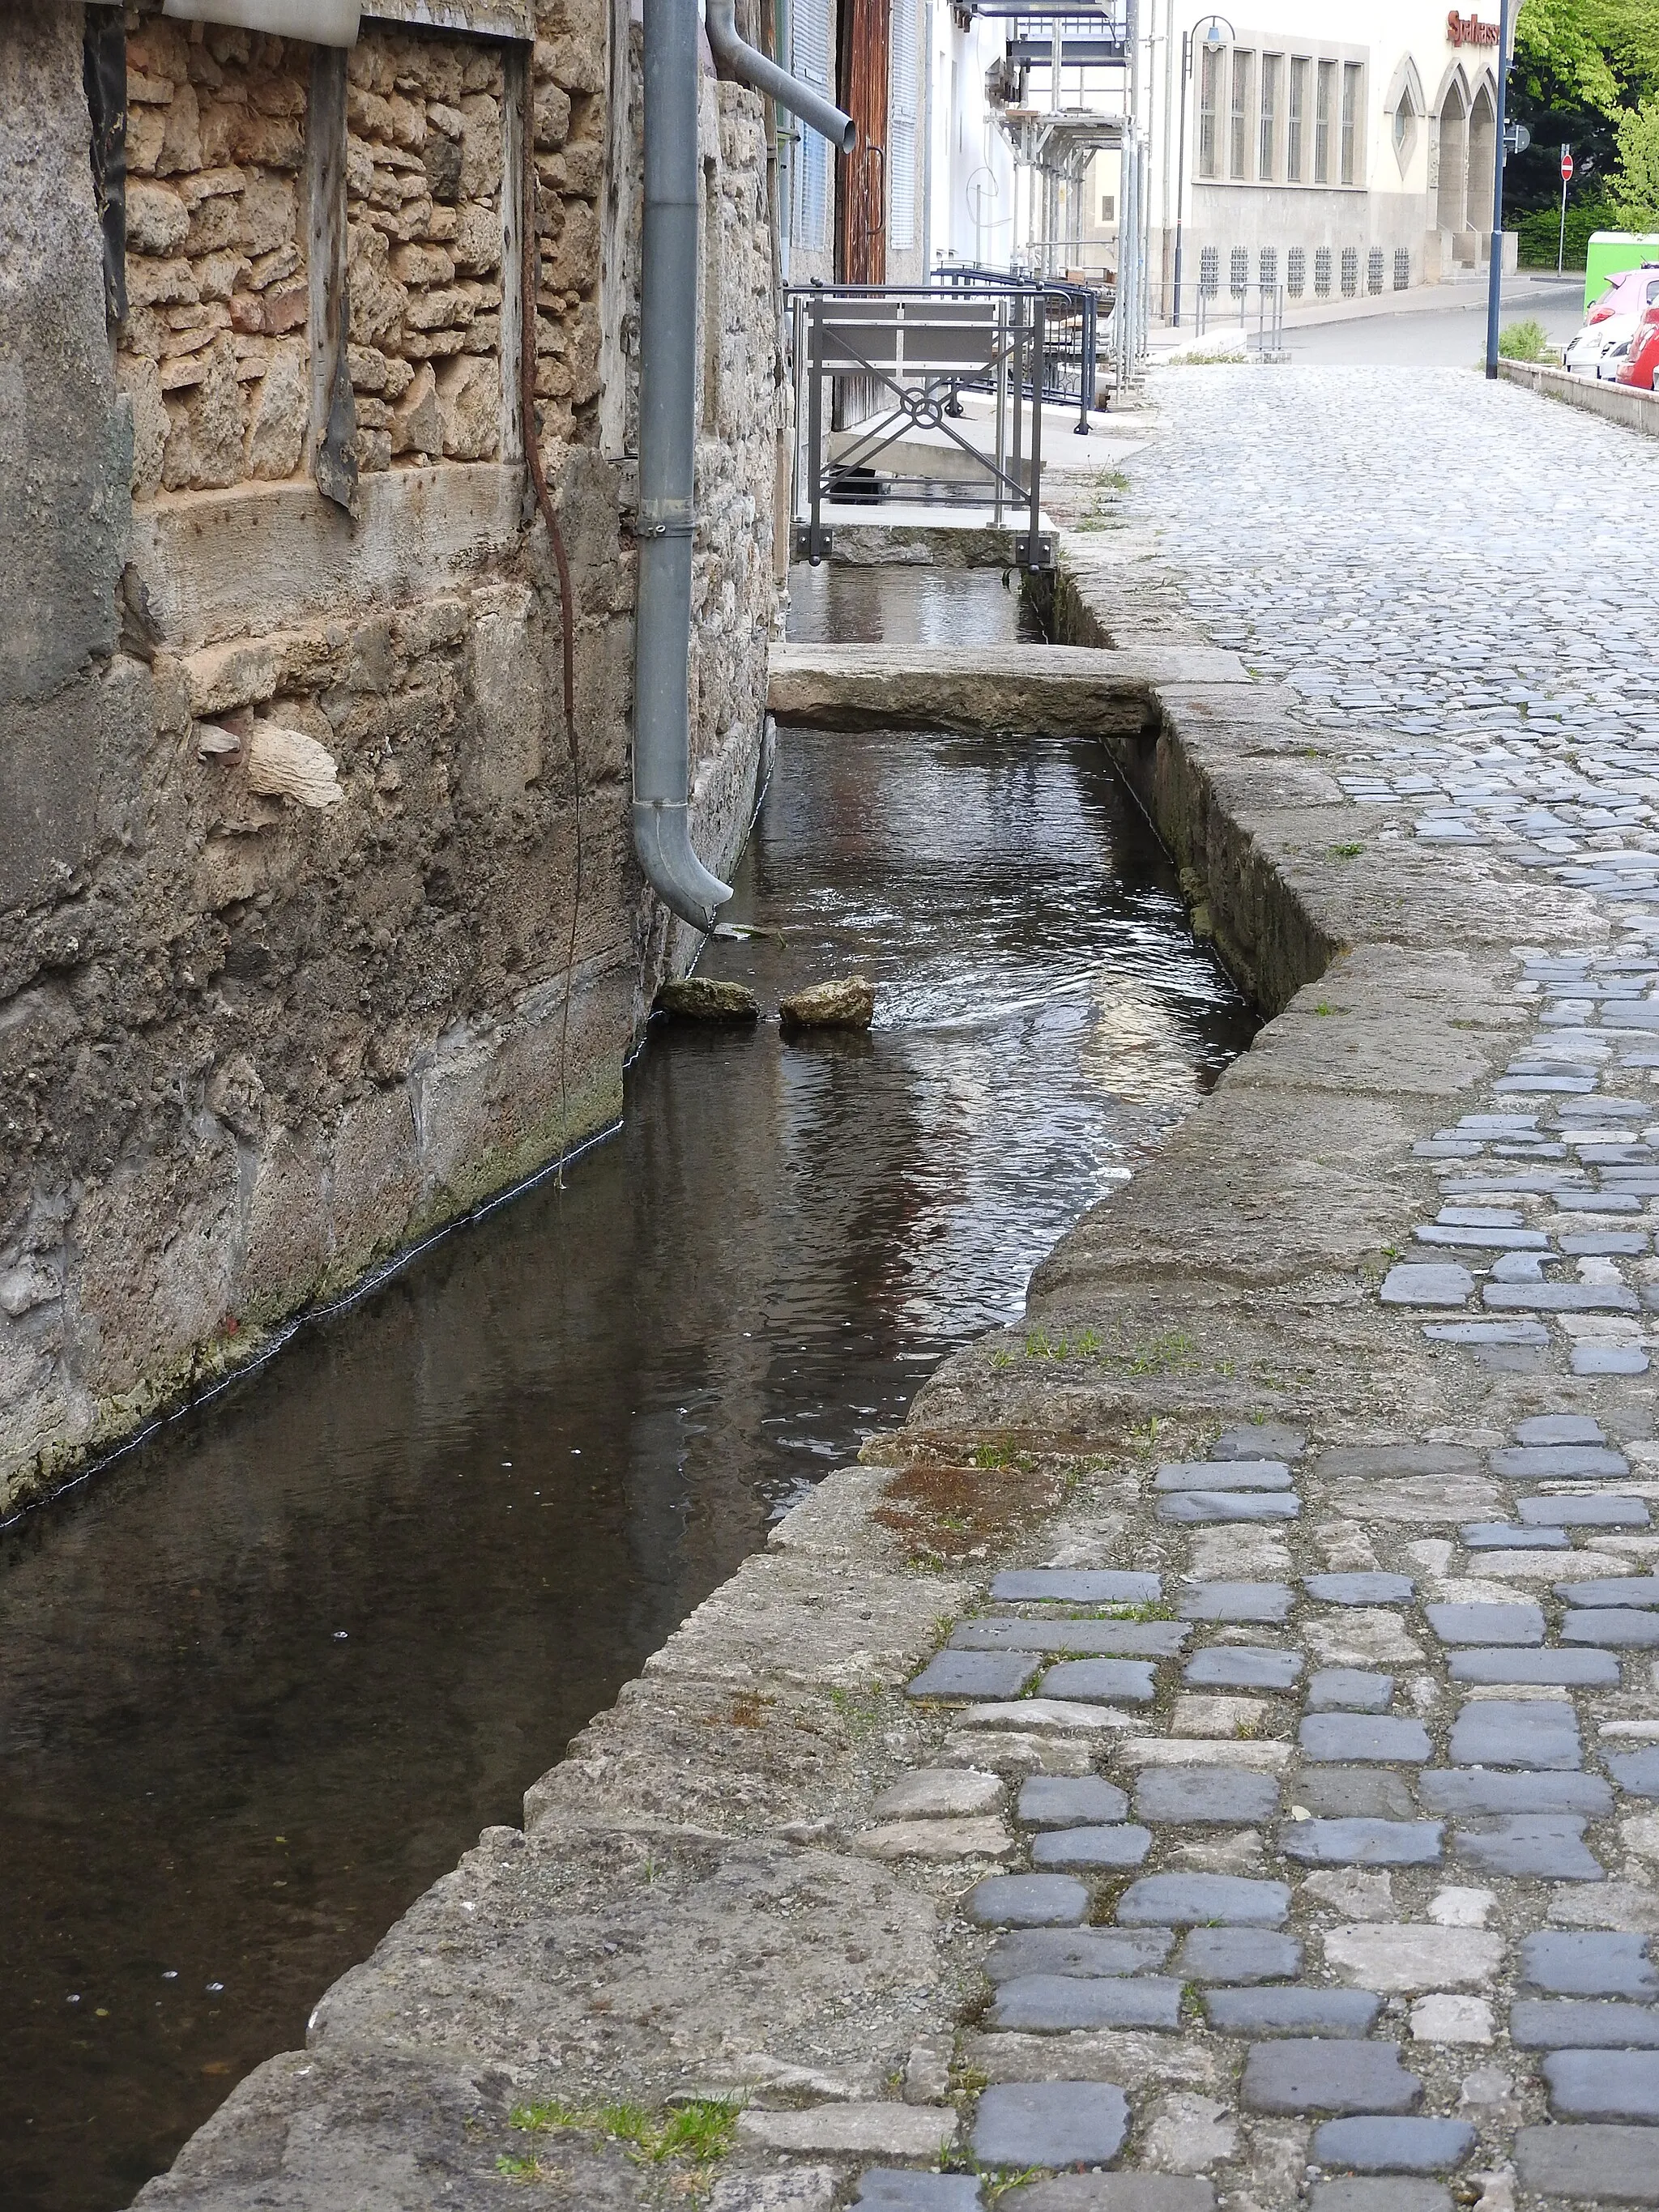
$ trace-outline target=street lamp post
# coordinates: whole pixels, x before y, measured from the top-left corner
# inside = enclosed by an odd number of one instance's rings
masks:
[[[1224,24],[1228,44],[1237,38],[1231,21],[1212,13],[1204,22],[1183,33],[1181,70],[1181,102],[1178,160],[1176,182],[1176,218],[1173,279],[1174,297],[1171,327],[1180,328],[1182,269],[1184,196],[1186,178],[1185,153],[1188,106],[1188,88],[1191,75],[1193,46],[1199,28],[1203,28],[1205,44],[1216,47],[1224,43],[1220,27]]]
[[[1486,362],[1486,377],[1492,381],[1498,378],[1498,343],[1502,279],[1504,175],[1505,155],[1507,82],[1510,64],[1510,0],[1501,0],[1497,84],[1492,228],[1491,235]]]

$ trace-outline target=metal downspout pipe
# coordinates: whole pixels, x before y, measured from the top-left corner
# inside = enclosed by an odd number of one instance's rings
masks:
[[[741,82],[775,101],[822,135],[843,155],[852,153],[857,131],[851,118],[743,40],[737,29],[734,0],[706,0],[706,27],[709,46],[717,61]]]
[[[732,890],[697,860],[690,836],[689,659],[693,546],[697,289],[699,25],[696,0],[644,0],[644,186],[641,319],[640,481],[635,653],[633,829],[636,854],[653,890],[675,915],[706,932]],[[739,76],[850,150],[854,133],[852,121],[738,39],[731,0],[710,0],[708,29],[711,48]]]

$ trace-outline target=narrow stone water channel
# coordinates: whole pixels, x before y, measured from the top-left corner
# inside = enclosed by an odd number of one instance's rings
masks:
[[[751,1033],[656,1027],[629,1079],[624,1128],[571,1169],[441,1243],[356,1307],[302,1334],[276,1362],[0,1539],[0,2200],[13,2212],[106,2212],[126,2201],[252,2064],[301,2039],[311,2003],[489,1823],[517,1820],[522,1790],[812,1480],[900,1415],[931,1365],[974,1333],[1018,1313],[1031,1266],[1195,1102],[1251,1034],[1251,1018],[1215,962],[1188,937],[1170,865],[1097,750],[1053,740],[788,732],[730,913],[763,934],[709,945],[704,971],[751,980],[764,1006],[806,981],[859,969],[881,988],[874,1034],[785,1046],[770,1022]],[[793,635],[978,643],[1015,635],[1018,604],[996,574],[826,570],[799,579]]]

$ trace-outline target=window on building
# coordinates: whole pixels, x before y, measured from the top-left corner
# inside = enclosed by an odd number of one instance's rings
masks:
[[[1278,252],[1276,247],[1262,247],[1258,252],[1258,283],[1262,291],[1267,292],[1274,289],[1278,282]]]
[[[1340,264],[1340,289],[1344,297],[1358,296],[1359,278],[1359,259],[1358,249],[1354,247],[1342,249]]]
[[[1314,161],[1314,180],[1316,184],[1328,184],[1330,180],[1330,145],[1335,82],[1336,65],[1334,62],[1322,60],[1317,64],[1316,98]]]
[[[1218,296],[1219,281],[1219,249],[1214,246],[1206,246],[1201,249],[1200,271],[1200,291],[1206,299]]]
[[[1299,246],[1289,249],[1286,258],[1286,283],[1289,293],[1294,298],[1302,298],[1306,289],[1307,260],[1305,250]]]
[[[828,246],[831,195],[829,143],[819,133],[803,129],[795,145],[796,195],[794,241],[800,250],[822,252]],[[829,0],[797,0],[789,17],[793,67],[803,82],[828,98],[834,97],[829,71]]]
[[[1358,180],[1359,154],[1358,140],[1361,67],[1358,63],[1343,64],[1340,124],[1340,182],[1351,185]]]
[[[1368,252],[1366,289],[1370,295],[1381,295],[1384,288],[1385,256],[1382,247],[1371,247]]]
[[[888,150],[890,243],[895,251],[912,251],[916,244],[918,183],[919,0],[891,0]]]
[[[1231,250],[1230,257],[1230,290],[1234,297],[1243,297],[1248,289],[1249,264],[1248,250],[1242,247],[1236,247]]]
[[[1394,257],[1394,289],[1398,292],[1409,289],[1411,279],[1411,258],[1409,249],[1396,247]]]
[[[1274,54],[1263,54],[1261,63],[1258,140],[1257,174],[1260,180],[1270,180],[1274,175],[1278,128],[1278,115],[1283,57]]]
[[[1250,88],[1253,57],[1248,51],[1235,50],[1232,55],[1230,150],[1230,175],[1236,179],[1245,179],[1249,174]]]
[[[1219,48],[1207,45],[1202,48],[1200,90],[1199,145],[1199,173],[1201,177],[1214,178],[1219,174],[1219,148],[1218,138],[1223,56]]]
[[[1103,195],[1101,198],[1099,221],[1103,225],[1112,223],[1115,219],[1115,195]]]
[[[1333,269],[1333,255],[1330,248],[1322,247],[1315,251],[1315,291],[1317,297],[1329,296],[1332,288]]]
[[[1290,64],[1286,125],[1285,174],[1288,181],[1301,182],[1304,175],[1304,128],[1306,112],[1310,61],[1305,58],[1294,58]]]

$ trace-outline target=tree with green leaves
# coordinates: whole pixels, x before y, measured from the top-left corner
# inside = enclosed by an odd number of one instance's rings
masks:
[[[1572,145],[1577,177],[1569,206],[1568,237],[1579,247],[1590,228],[1631,223],[1626,210],[1648,205],[1653,180],[1647,154],[1656,126],[1640,122],[1648,105],[1659,100],[1659,0],[1522,0],[1516,26],[1509,112],[1531,131],[1534,144],[1506,167],[1505,198],[1522,234],[1523,258],[1527,255],[1529,214],[1542,242],[1547,213],[1559,206],[1559,146]]]
[[[1610,181],[1609,198],[1620,228],[1638,232],[1659,232],[1659,97],[1651,97],[1621,116],[1617,134],[1617,164]]]

